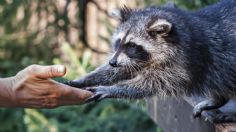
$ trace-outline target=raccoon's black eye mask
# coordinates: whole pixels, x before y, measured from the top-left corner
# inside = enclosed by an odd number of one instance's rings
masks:
[[[149,60],[150,56],[150,54],[145,50],[144,49],[141,45],[138,45],[132,42],[129,42],[125,44],[124,47],[124,52],[128,57],[132,59],[136,59],[140,60],[145,61]]]
[[[121,39],[117,39],[119,40],[116,40],[114,47],[115,51],[119,50],[127,55],[129,58],[134,59],[145,61],[149,59],[150,58],[150,54],[145,50],[144,49],[141,45],[138,45],[133,42],[129,42],[127,43],[122,45],[121,43]]]

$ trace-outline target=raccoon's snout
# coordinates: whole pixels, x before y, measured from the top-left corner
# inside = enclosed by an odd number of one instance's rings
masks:
[[[117,67],[118,65],[117,64],[117,60],[113,59],[112,58],[109,62],[109,66],[110,65],[113,67]]]

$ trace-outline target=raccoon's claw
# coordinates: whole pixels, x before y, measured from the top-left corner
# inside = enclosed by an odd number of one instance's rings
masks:
[[[193,118],[196,118],[201,116],[201,112],[199,111],[193,111]]]
[[[195,107],[194,106],[193,113],[193,117],[196,118],[201,116],[202,110]]]
[[[111,97],[109,93],[108,94],[105,90],[103,91],[104,90],[99,90],[99,88],[87,88],[86,90],[90,91],[94,93],[94,95],[87,99],[86,102],[90,102],[95,101],[93,102],[98,102],[106,98],[107,98]]]
[[[193,112],[193,117],[195,118],[200,117],[203,110],[203,109],[200,103],[198,104],[195,106],[194,105]]]
[[[99,94],[98,93],[94,95],[86,100],[86,102],[90,102],[95,101],[93,102],[98,102],[105,98],[106,98],[107,95]]]
[[[86,88],[86,90],[87,90],[94,93],[96,90],[96,88]]]

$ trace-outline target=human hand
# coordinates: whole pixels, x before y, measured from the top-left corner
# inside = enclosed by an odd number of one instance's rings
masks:
[[[49,66],[31,65],[18,73],[16,76],[11,78],[11,91],[9,92],[11,97],[12,106],[14,107],[37,108],[54,108],[59,106],[81,104],[85,102],[87,98],[89,98],[92,94],[91,92],[84,90],[72,87],[62,84],[50,79],[51,78],[57,77],[61,77],[66,73],[66,69],[64,66],[58,65]]]

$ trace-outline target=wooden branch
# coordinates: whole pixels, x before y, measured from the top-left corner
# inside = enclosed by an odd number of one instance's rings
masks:
[[[235,112],[236,114],[236,101],[232,100],[223,107],[218,110],[208,111],[204,111],[201,118],[198,118],[194,119],[192,115],[193,107],[195,105],[199,102],[203,100],[204,100],[204,98],[198,97],[185,97],[177,100],[176,98],[171,97],[164,99],[160,99],[156,97],[154,97],[147,100],[149,114],[154,121],[165,131],[178,132],[228,132],[232,132],[236,131],[236,123],[232,123],[216,124],[213,123],[212,120],[215,115],[220,113],[222,112],[226,113],[229,112]]]

